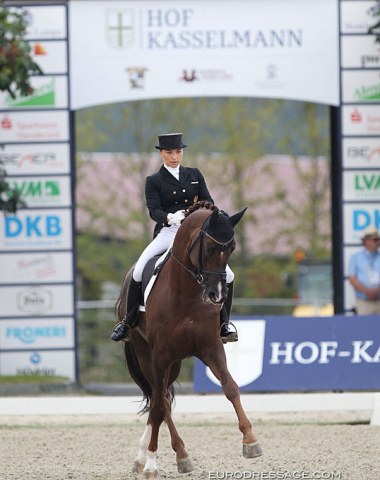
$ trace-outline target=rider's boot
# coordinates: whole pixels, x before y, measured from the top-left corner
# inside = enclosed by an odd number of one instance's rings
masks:
[[[121,321],[116,324],[111,335],[111,339],[115,341],[126,340],[128,337],[128,333],[129,329],[136,326],[141,296],[141,282],[136,282],[131,276],[131,279],[128,290],[127,299],[127,312]]]
[[[227,284],[228,289],[227,298],[220,312],[220,325],[221,323],[220,333],[223,343],[234,342],[238,341],[238,335],[236,329],[231,327],[230,321],[229,319],[232,305],[233,293],[233,282],[229,283],[231,284]]]

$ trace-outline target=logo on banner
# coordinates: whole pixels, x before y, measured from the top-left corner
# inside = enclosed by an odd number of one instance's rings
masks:
[[[148,69],[144,67],[128,67],[126,70],[128,74],[129,80],[130,85],[131,89],[143,89],[145,85],[145,73]]]
[[[53,295],[51,291],[46,289],[38,288],[32,288],[34,289],[29,289],[19,292],[17,296],[17,302],[19,310],[26,313],[31,314],[40,314],[48,311],[52,309],[53,305]]]
[[[9,108],[26,107],[50,107],[55,106],[56,101],[55,84],[55,79],[53,78],[45,84],[39,87],[34,88],[32,94],[25,96],[17,96],[16,98],[12,98],[10,95],[6,96],[5,101],[5,106]]]
[[[56,266],[54,260],[52,256],[48,254],[38,255],[31,259],[25,258],[20,258],[17,263],[14,273],[14,278],[17,280],[29,279],[38,280],[45,280],[51,278],[55,276],[57,272]]]
[[[363,174],[356,174],[354,177],[354,188],[356,193],[359,198],[372,199],[376,200],[379,194],[380,190],[380,174],[370,174],[365,173]]]
[[[376,83],[378,84],[369,85],[369,86],[364,85],[355,89],[355,91],[354,95],[357,100],[363,101],[367,101],[380,100],[380,83]]]
[[[179,75],[179,80],[184,82],[189,83],[196,81],[214,83],[218,83],[225,82],[233,80],[233,75],[225,70],[223,69],[198,69],[200,70],[192,69],[183,69],[180,76]]]
[[[121,11],[107,11],[107,41],[110,46],[114,48],[127,48],[131,47],[134,41],[134,12],[131,10],[125,10]]]
[[[380,146],[378,147],[372,148],[368,146],[351,146],[347,148],[347,154],[348,158],[353,159],[361,159],[366,160],[369,162],[374,161],[380,158]]]
[[[24,219],[20,218],[16,216],[12,217],[6,217],[4,223],[5,227],[5,231],[4,233],[6,238],[13,238],[21,236],[19,235],[24,235],[29,238],[40,237],[55,237],[62,234],[61,218],[55,215],[34,215],[36,216],[26,215]]]
[[[17,180],[12,180],[12,187],[18,191],[25,199],[28,204],[28,197],[35,200],[37,199],[39,204],[48,203],[59,203],[60,197],[60,185],[58,181],[54,180],[49,180],[31,181],[25,180],[21,181]]]
[[[0,162],[6,166],[10,166],[21,167],[26,164],[38,166],[45,166],[50,167],[55,166],[59,166],[63,164],[63,162],[58,162],[56,154],[53,152],[40,152],[23,154],[19,153],[14,153],[0,152]]]
[[[232,376],[240,388],[251,383],[261,376],[263,369],[265,329],[266,325],[265,320],[249,321],[235,321],[236,325],[240,333],[239,340],[240,345],[236,344],[227,344],[225,348],[228,368]],[[216,386],[221,384],[212,373],[208,366],[206,369],[206,375]]]
[[[46,55],[47,53],[46,48],[39,43],[35,43],[32,48],[32,53],[37,56]]]
[[[350,118],[351,116],[351,122],[354,123],[360,123],[362,120],[362,116],[358,108],[355,108],[353,112],[352,111]]]
[[[363,209],[358,208],[353,210],[352,215],[352,226],[354,231],[357,235],[357,239],[361,239],[362,236],[365,229],[370,226],[374,226],[376,229],[380,229],[380,210],[375,208],[372,212],[363,208]]]
[[[15,326],[11,327],[7,327],[6,332],[6,338],[10,340],[15,339],[24,344],[29,345],[36,343],[39,340],[44,340],[64,338],[67,334],[65,326],[53,325],[49,326],[46,325],[42,326],[25,326],[21,327]]]
[[[1,128],[4,130],[8,130],[12,128],[12,123],[8,116],[6,114],[1,121]]]

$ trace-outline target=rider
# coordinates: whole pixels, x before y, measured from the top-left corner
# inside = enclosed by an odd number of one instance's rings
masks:
[[[135,325],[142,293],[141,286],[143,270],[148,261],[153,257],[166,251],[173,241],[183,219],[185,210],[195,202],[204,200],[213,203],[204,178],[201,172],[196,168],[185,167],[181,165],[183,154],[183,149],[188,146],[182,142],[182,132],[158,135],[159,144],[154,147],[159,150],[163,164],[158,172],[146,178],[145,192],[146,202],[150,217],[156,222],[153,241],[147,246],[140,256],[134,268],[129,286],[127,297],[127,312],[122,321],[116,324],[111,336],[112,340],[117,341],[128,338],[128,329]],[[230,328],[229,319],[232,303],[234,274],[227,264],[226,272],[227,276],[228,295],[220,314],[221,320],[221,334],[223,342],[231,342],[239,340],[236,331]]]

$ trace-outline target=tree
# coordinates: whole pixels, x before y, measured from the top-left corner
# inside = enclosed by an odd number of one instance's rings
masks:
[[[42,74],[42,70],[33,60],[30,54],[31,50],[30,46],[24,39],[27,26],[27,21],[24,13],[20,9],[0,7],[0,91],[8,92],[14,99],[18,93],[23,96],[31,94],[33,90],[30,84],[30,76],[35,75]],[[0,209],[5,213],[15,213],[17,209],[25,206],[25,202],[21,199],[20,193],[16,190],[11,188],[6,181],[6,170],[0,166]]]
[[[7,91],[14,99],[18,93],[23,96],[30,95],[33,91],[30,82],[31,75],[41,75],[43,70],[34,62],[31,56],[31,47],[24,39],[27,27],[27,20],[25,14],[22,10],[13,8],[0,7],[0,91]]]
[[[374,5],[369,9],[368,13],[375,18],[375,23],[371,26],[369,27],[368,32],[370,34],[375,34],[375,41],[376,43],[380,43],[380,0],[377,0],[375,5]]]
[[[330,186],[330,153],[328,131],[328,116],[326,112],[328,107],[311,103],[300,102],[284,128],[283,151],[289,153],[293,159],[293,166],[297,175],[300,192],[296,192],[302,196],[302,201],[295,202],[291,195],[284,196],[281,203],[281,209],[277,214],[284,220],[284,226],[278,233],[279,237],[288,241],[288,245],[295,249],[302,247],[308,255],[316,257],[325,257],[329,255],[329,240],[331,236],[330,227],[330,204],[329,200]]]

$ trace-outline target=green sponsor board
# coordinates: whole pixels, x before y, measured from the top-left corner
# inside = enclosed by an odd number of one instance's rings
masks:
[[[52,107],[56,105],[55,79],[53,78],[47,83],[39,87],[34,88],[34,90],[32,94],[25,97],[19,96],[14,99],[10,96],[6,96],[5,102],[6,106],[10,108],[19,107]]]
[[[380,83],[376,83],[378,84],[367,86],[362,86],[356,89],[355,92],[355,96],[358,100],[365,101],[379,101],[380,99]]]

